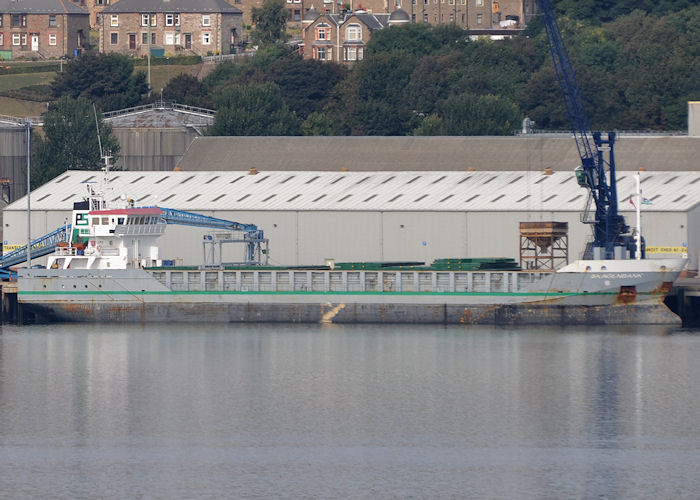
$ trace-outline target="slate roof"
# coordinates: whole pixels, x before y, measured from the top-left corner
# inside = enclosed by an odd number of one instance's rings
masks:
[[[18,1],[6,0],[0,0],[0,12],[11,14],[15,13],[18,14],[77,14],[89,15],[88,10],[73,3],[68,0],[22,0]]]
[[[245,172],[117,171],[112,173],[108,200],[114,202],[123,194],[135,200],[137,206],[161,206],[183,210],[278,211],[427,211],[450,212],[496,211],[523,212],[581,212],[586,201],[587,191],[578,185],[573,172],[556,172],[550,175],[539,172],[506,171],[454,172],[291,172],[269,171],[252,175]],[[643,207],[643,212],[686,212],[700,204],[700,171],[686,172],[643,172],[641,177],[644,196],[652,201],[652,205]],[[35,210],[71,210],[73,201],[80,201],[86,190],[86,184],[98,182],[102,174],[94,171],[69,171],[33,191],[30,205]],[[636,176],[629,171],[618,174],[619,210],[629,212],[634,210],[628,199],[636,190]],[[4,210],[26,210],[26,196],[8,206]]]
[[[104,9],[103,13],[111,14],[126,13],[152,13],[156,12],[179,13],[242,13],[241,10],[229,4],[224,0],[119,0],[119,2],[111,5]]]
[[[413,171],[436,170],[464,171],[471,167],[478,171],[499,170],[543,170],[548,167],[558,171],[570,171],[580,163],[575,143],[570,134],[534,134],[525,136],[481,137],[380,137],[376,136],[352,137],[197,137],[189,147],[178,165],[184,170],[247,170],[252,167],[262,170],[292,170],[339,171],[344,168],[354,171]],[[616,147],[617,170],[636,170],[643,167],[650,171],[697,170],[700,156],[700,137],[676,136],[637,136],[619,135]]]

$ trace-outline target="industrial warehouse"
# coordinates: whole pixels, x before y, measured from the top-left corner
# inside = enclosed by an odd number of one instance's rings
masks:
[[[499,257],[519,259],[521,254],[520,222],[568,222],[568,261],[578,260],[591,236],[590,226],[580,223],[588,192],[577,184],[573,171],[545,171],[416,171],[412,172],[292,171],[195,171],[146,172],[112,171],[106,201],[115,203],[128,198],[137,206],[158,206],[201,213],[218,218],[257,225],[270,241],[269,263],[275,265],[322,265],[328,261],[431,261],[435,259],[465,257]],[[653,257],[676,257],[700,246],[700,172],[645,172],[640,173],[643,193],[648,202],[642,208],[642,231]],[[88,186],[100,183],[101,172],[69,171],[31,193],[31,229],[34,237],[49,233],[69,221],[74,201],[80,201]],[[204,229],[171,226],[159,240],[162,258],[194,266],[202,262]],[[26,198],[21,198],[4,209],[4,239],[11,245],[21,245],[26,239]],[[636,224],[632,196],[636,191],[635,172],[626,171],[618,173],[618,193],[620,209],[630,226]],[[241,248],[228,245],[223,259],[230,262],[240,261]],[[698,270],[698,250],[688,252],[689,269]]]

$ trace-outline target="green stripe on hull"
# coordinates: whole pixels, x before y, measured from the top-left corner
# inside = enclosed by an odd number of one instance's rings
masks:
[[[517,297],[532,296],[550,297],[593,296],[604,296],[617,295],[617,292],[414,292],[346,291],[232,291],[128,291],[124,290],[112,291],[84,291],[80,290],[70,291],[48,291],[40,290],[36,291],[18,291],[18,295],[34,295],[38,296],[45,295],[249,295],[253,296],[258,295],[312,295],[351,295],[364,296],[368,295],[387,296],[486,296],[502,297],[511,296]],[[638,292],[639,295],[659,295],[646,292]]]

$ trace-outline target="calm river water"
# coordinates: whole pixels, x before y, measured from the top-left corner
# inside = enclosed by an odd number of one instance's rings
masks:
[[[0,498],[619,498],[697,498],[700,493],[700,334],[659,329],[567,329],[343,326],[52,325],[19,327],[3,326],[0,332]]]

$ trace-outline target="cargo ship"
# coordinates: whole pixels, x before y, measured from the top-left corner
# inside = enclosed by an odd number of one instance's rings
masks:
[[[175,216],[181,222],[197,226],[196,215],[157,207],[135,207],[126,199],[116,208],[108,207],[102,195],[91,190],[83,202],[75,202],[71,224],[65,225],[64,240],[57,243],[44,268],[24,268],[18,270],[18,300],[23,310],[47,321],[138,322],[257,322],[511,324],[679,324],[681,320],[664,305],[663,300],[686,263],[684,259],[577,260],[555,271],[522,270],[513,260],[457,259],[435,262],[427,266],[414,262],[390,263],[327,263],[321,266],[273,267],[265,263],[267,241],[256,227],[230,223],[227,240],[244,244],[245,256],[239,265],[176,266],[161,257],[157,241]]]

